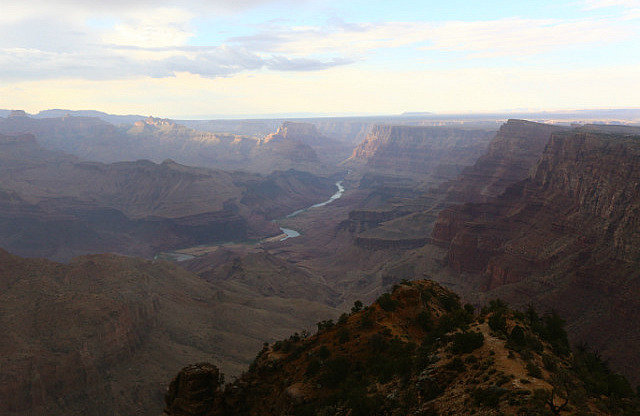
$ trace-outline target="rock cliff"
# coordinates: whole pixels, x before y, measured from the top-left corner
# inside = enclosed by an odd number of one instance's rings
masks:
[[[529,178],[510,187],[501,196],[483,203],[449,207],[440,214],[432,235],[434,242],[448,249],[448,264],[457,273],[470,273],[478,276],[478,288],[522,304],[532,302],[559,309],[570,321],[569,330],[576,340],[586,341],[595,346],[620,370],[624,370],[635,382],[640,371],[640,338],[637,324],[640,320],[640,250],[640,191],[640,137],[635,129],[626,129],[626,133],[609,133],[586,127],[580,129],[552,134],[540,160]]]
[[[265,149],[273,148],[273,150],[284,155],[288,155],[289,159],[307,163],[320,161],[330,166],[334,166],[346,159],[352,149],[349,145],[343,142],[321,135],[314,124],[308,123],[285,121],[276,132],[268,135],[260,142],[266,145]]]
[[[375,126],[365,139],[353,152],[350,161],[356,164],[366,164],[365,169],[412,176],[417,175],[422,176],[426,175],[447,179],[455,177],[463,168],[474,163],[477,158],[483,154],[492,136],[492,132],[484,130],[470,130],[440,127],[394,126]]]
[[[482,202],[503,192],[510,185],[526,178],[540,157],[551,134],[567,128],[523,120],[510,119],[502,125],[489,145],[486,153],[478,158],[474,164],[463,171],[459,177],[443,186],[446,190],[448,200],[452,202]]]

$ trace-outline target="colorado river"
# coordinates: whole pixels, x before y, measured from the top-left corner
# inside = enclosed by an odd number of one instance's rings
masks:
[[[339,181],[335,183],[335,184],[338,189],[329,199],[323,202],[315,204],[309,207],[297,210],[286,216],[285,218],[291,218],[296,216],[311,209],[321,207],[329,204],[340,198],[344,192],[345,189],[342,184],[343,181]],[[279,241],[283,241],[289,238],[294,238],[300,236],[300,233],[294,230],[286,228],[280,227],[280,229],[286,236]]]
[[[155,255],[154,259],[163,259],[180,262],[193,259],[207,252],[207,246],[198,246],[170,252],[162,252]],[[335,183],[337,191],[327,200],[293,212],[287,215],[284,219],[291,218],[296,216],[311,209],[321,207],[329,204],[341,197],[345,190],[342,184],[343,181],[339,181]],[[280,227],[280,229],[285,236],[278,241],[283,241],[289,238],[294,238],[301,235],[298,231],[288,228]],[[194,250],[200,247],[203,247],[198,250]]]

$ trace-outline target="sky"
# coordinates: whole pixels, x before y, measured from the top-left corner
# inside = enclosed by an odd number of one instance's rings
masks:
[[[355,0],[186,0],[179,2],[163,0],[30,0],[18,1],[0,0],[0,109],[23,109],[32,114],[46,109],[99,110],[114,114],[137,114],[176,118],[203,118],[295,114],[321,115],[370,114],[399,114],[405,112],[463,113],[608,108],[640,108],[640,0],[407,1]]]

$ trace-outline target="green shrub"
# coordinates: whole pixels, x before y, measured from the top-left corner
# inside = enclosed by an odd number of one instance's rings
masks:
[[[371,316],[370,309],[369,311],[365,312],[362,317],[360,321],[360,328],[363,329],[369,329],[373,328],[375,323],[372,317]]]
[[[318,358],[322,360],[324,360],[330,357],[331,355],[331,351],[324,345],[322,345],[318,350]]]
[[[378,353],[388,350],[389,344],[386,337],[379,333],[372,335],[369,339],[369,344],[371,349],[374,353]]]
[[[527,372],[529,376],[537,378],[542,378],[542,372],[540,368],[534,363],[532,361],[528,361],[526,365]]]
[[[508,392],[508,390],[494,385],[486,388],[477,388],[473,391],[472,396],[478,405],[483,405],[489,407],[494,408],[498,406],[503,395]]]
[[[451,362],[447,363],[444,367],[448,370],[450,370],[458,372],[463,372],[466,368],[466,367],[464,363],[461,359],[460,357],[455,357]]]
[[[431,314],[427,311],[422,311],[417,315],[416,320],[417,325],[425,331],[429,331],[433,329],[433,320]]]
[[[353,307],[351,308],[351,312],[354,313],[356,313],[362,310],[363,306],[363,304],[360,300],[356,300],[354,303]]]
[[[481,332],[463,332],[454,334],[453,339],[453,343],[451,349],[454,354],[462,354],[469,353],[479,348],[483,345],[484,341],[484,337]]]
[[[512,330],[509,336],[509,341],[518,346],[522,346],[525,345],[526,340],[525,339],[525,333],[523,329],[520,325],[516,325]]]
[[[319,333],[330,329],[335,325],[333,321],[334,320],[324,320],[317,323],[318,333],[319,331]]]
[[[321,366],[319,360],[317,359],[311,359],[308,364],[307,369],[305,374],[309,377],[313,377],[316,373],[317,374]]]
[[[506,320],[502,312],[493,312],[493,314],[489,317],[488,322],[489,327],[494,331],[499,332],[506,333]]]
[[[348,330],[346,328],[342,327],[337,331],[337,335],[338,341],[341,344],[348,342],[350,338],[350,334]]]
[[[386,293],[382,295],[377,299],[377,302],[382,309],[388,312],[390,312],[394,311],[397,307],[398,302],[392,299],[391,295],[388,293]]]
[[[340,385],[346,378],[348,376],[351,363],[347,357],[339,356],[332,360],[327,361],[324,367],[324,371],[319,378],[319,382],[324,386],[330,388],[334,388]]]
[[[451,312],[458,309],[461,309],[461,307],[458,295],[451,293],[443,294],[439,299],[443,307],[446,311]]]
[[[542,359],[544,368],[548,371],[551,372],[555,372],[557,369],[557,361],[558,361],[554,356],[547,354],[542,354]]]

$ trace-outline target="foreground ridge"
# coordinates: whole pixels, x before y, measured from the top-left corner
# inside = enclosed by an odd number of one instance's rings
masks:
[[[637,414],[640,402],[626,379],[610,371],[599,355],[582,346],[571,352],[562,319],[554,312],[540,316],[532,307],[523,312],[513,310],[500,300],[495,300],[476,314],[473,305],[462,305],[456,294],[430,281],[403,282],[367,308],[355,301],[351,314],[343,314],[335,323],[331,320],[318,322],[318,332],[312,336],[304,332],[270,345],[265,344],[248,370],[235,382],[224,385],[224,378],[214,365],[201,363],[184,368],[172,382],[165,396],[167,415],[361,415],[516,414],[525,415],[590,414]]]

